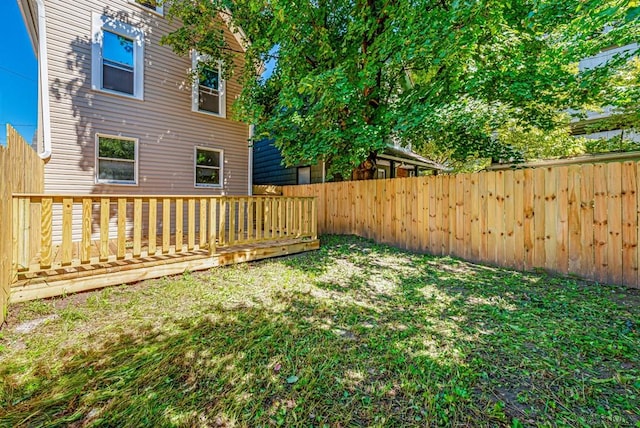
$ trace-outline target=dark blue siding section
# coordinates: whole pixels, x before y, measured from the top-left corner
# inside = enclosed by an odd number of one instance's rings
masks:
[[[273,144],[274,140],[269,140],[265,139],[254,143],[253,148],[253,184],[260,185],[293,185],[297,184],[297,167],[286,168],[281,165],[282,157],[279,151]]]

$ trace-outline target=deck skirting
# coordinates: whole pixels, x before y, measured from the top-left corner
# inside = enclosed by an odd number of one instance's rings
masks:
[[[183,273],[187,271],[197,271],[222,266],[299,253],[319,249],[320,243],[318,239],[291,239],[287,240],[264,242],[248,245],[224,248],[220,252],[210,256],[205,250],[189,254],[157,256],[130,261],[128,260],[42,272],[36,276],[23,279],[14,283],[11,288],[10,302],[14,303],[92,290],[114,285],[119,285]]]

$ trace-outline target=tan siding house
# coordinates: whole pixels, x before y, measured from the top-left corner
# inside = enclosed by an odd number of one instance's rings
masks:
[[[177,27],[152,8],[128,0],[18,0],[43,66],[42,49],[46,49],[45,74],[49,114],[43,109],[41,122],[49,120],[50,154],[45,170],[45,191],[49,193],[188,194],[209,195],[213,194],[246,195],[249,190],[249,126],[231,119],[233,104],[241,89],[236,78],[223,82],[217,70],[207,70],[194,90],[189,74],[194,64],[192,58],[179,57],[167,46],[160,46],[160,37]],[[238,36],[227,30],[227,37],[235,50],[242,50]],[[34,22],[42,16],[37,11],[45,12],[45,44],[40,40],[42,23]],[[236,76],[242,71],[242,58],[238,55]],[[40,148],[47,152],[46,142]]]

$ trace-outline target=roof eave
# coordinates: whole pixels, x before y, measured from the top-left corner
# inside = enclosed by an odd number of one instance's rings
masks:
[[[246,52],[247,47],[250,43],[245,34],[243,30],[239,27],[233,24],[231,17],[232,17],[232,13],[228,8],[224,11],[219,11],[218,13],[220,17],[229,29],[241,48],[243,52]]]
[[[383,153],[382,153],[377,156],[383,159],[398,160],[402,161],[425,168],[444,172],[448,172],[452,169],[429,159],[423,157],[416,153],[398,149],[392,146],[388,146]]]
[[[38,36],[37,13],[37,9],[31,0],[17,0],[18,6],[22,15],[28,34],[30,38],[34,53],[38,58]]]

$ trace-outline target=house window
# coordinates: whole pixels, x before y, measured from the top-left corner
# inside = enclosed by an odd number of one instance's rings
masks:
[[[142,99],[143,95],[143,57],[144,35],[140,29],[98,14],[93,14],[92,57],[92,89]]]
[[[140,6],[155,12],[158,14],[162,15],[163,13],[163,6],[161,5],[157,5],[158,1],[153,1],[137,0],[134,2]]]
[[[97,145],[96,167],[97,183],[124,184],[137,184],[137,148],[138,144],[136,139],[103,135],[96,135]]]
[[[196,72],[193,86],[192,103],[192,110],[222,117],[225,117],[225,93],[224,89],[225,83],[221,76],[221,70],[219,64],[214,66],[205,62],[207,58],[204,56],[194,54],[193,59],[193,68]]]
[[[377,178],[380,179],[385,179],[386,177],[386,170],[384,169],[379,169],[381,168],[377,169]]]
[[[305,167],[299,167],[297,170],[297,184],[310,184],[311,182],[311,169],[310,165]]]
[[[210,149],[199,147],[195,147],[195,187],[222,187],[223,156],[223,152],[219,150]]]

